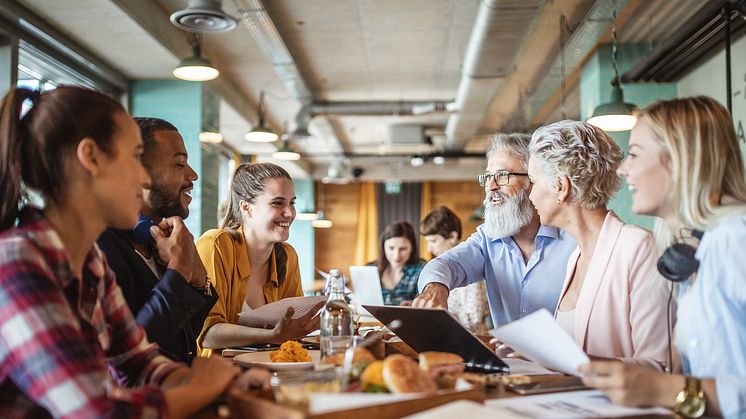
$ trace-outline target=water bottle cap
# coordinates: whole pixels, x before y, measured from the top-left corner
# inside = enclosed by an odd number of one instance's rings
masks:
[[[330,275],[333,276],[341,276],[342,274],[341,270],[339,269],[331,269],[329,272]]]

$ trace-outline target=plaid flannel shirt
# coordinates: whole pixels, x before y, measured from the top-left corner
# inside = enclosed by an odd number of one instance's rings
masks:
[[[405,301],[412,301],[418,294],[417,286],[420,272],[424,266],[424,262],[422,261],[415,264],[408,264],[404,266],[402,278],[393,289],[383,288],[382,291],[385,305],[399,305]]]
[[[163,393],[158,387],[166,376],[181,365],[159,354],[157,345],[148,342],[144,330],[135,321],[100,250],[95,245],[87,255],[82,280],[73,274],[62,242],[40,211],[26,207],[21,214],[19,227],[0,234],[0,418],[48,417],[160,417],[168,413]]]

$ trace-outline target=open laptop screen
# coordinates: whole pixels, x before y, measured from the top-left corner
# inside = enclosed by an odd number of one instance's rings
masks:
[[[454,353],[464,358],[467,370],[492,373],[509,373],[509,367],[486,345],[461,324],[446,310],[392,306],[378,306],[366,305],[363,307],[381,322],[387,324],[397,319],[402,322],[400,327],[395,330],[395,334],[417,352],[430,351],[438,351]]]

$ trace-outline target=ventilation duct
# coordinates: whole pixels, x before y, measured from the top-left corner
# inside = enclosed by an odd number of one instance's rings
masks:
[[[173,24],[181,29],[192,32],[202,32],[213,33],[229,31],[235,28],[236,24],[236,19],[224,12],[221,8],[221,0],[190,0],[187,8],[182,10],[177,11],[170,15],[170,19]]]
[[[308,136],[308,125],[314,116],[325,115],[365,116],[418,115],[435,112],[450,112],[455,110],[453,102],[441,101],[368,101],[364,102],[342,101],[329,102],[325,101],[316,101],[303,106],[296,116],[290,133],[296,137]]]

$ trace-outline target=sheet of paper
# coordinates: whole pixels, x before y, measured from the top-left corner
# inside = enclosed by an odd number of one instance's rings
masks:
[[[333,411],[343,410],[368,406],[388,403],[420,397],[423,396],[418,394],[403,394],[359,393],[315,393],[310,395],[309,400],[309,410],[311,414],[321,414]]]
[[[265,305],[253,310],[244,302],[242,313],[239,313],[238,324],[251,327],[265,327],[265,325],[270,325],[274,326],[285,314],[289,307],[293,307],[295,311],[293,318],[298,318],[305,315],[317,305],[325,301],[327,296],[309,296],[305,297],[299,297],[287,298]]]
[[[516,358],[507,358],[500,358],[509,366],[511,375],[560,375],[561,373],[548,369],[535,362]]]
[[[576,343],[556,322],[547,310],[542,309],[523,318],[493,330],[489,332],[498,339],[523,356],[546,367],[569,374],[578,375],[577,368],[581,365],[591,361]]]
[[[479,419],[496,418],[494,411],[477,402],[466,400],[458,400],[430,409],[405,417],[409,419],[449,419],[460,418]]]
[[[666,415],[672,412],[662,408],[633,408],[615,405],[598,390],[589,390],[587,391],[579,391],[556,393],[544,395],[527,396],[488,400],[484,404],[500,417],[521,418],[549,418],[553,419],[576,418],[590,418],[632,416],[661,414]]]

